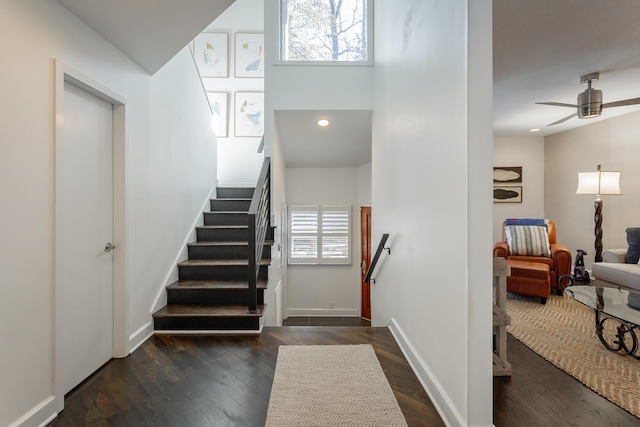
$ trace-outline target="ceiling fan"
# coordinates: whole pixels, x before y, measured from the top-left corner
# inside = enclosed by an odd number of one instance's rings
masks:
[[[600,116],[603,108],[607,108],[640,104],[640,98],[634,98],[602,104],[602,91],[591,87],[592,82],[599,80],[599,73],[595,72],[581,76],[580,80],[581,84],[587,84],[588,88],[579,94],[577,100],[577,105],[564,103],[552,102],[537,102],[536,104],[576,108],[577,112],[563,118],[546,126],[557,125],[577,116],[582,119],[591,118]]]

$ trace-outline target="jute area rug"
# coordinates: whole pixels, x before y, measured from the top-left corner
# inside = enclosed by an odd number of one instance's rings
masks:
[[[640,360],[609,351],[600,342],[595,332],[595,316],[592,310],[565,296],[551,296],[545,305],[540,304],[537,299],[533,300],[508,293],[507,310],[511,318],[511,325],[506,328],[508,332],[536,353],[576,379],[592,390],[634,415],[640,418]]]
[[[279,349],[266,423],[266,427],[311,426],[382,426],[386,427],[407,426],[406,422],[371,345],[323,345],[299,346],[281,345]]]

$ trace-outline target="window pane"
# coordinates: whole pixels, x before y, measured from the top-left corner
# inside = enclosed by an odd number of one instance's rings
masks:
[[[323,237],[322,256],[323,258],[340,259],[349,257],[349,241],[348,236],[343,236],[327,237]]]
[[[367,0],[282,0],[281,45],[281,59],[291,61],[367,61]]]
[[[322,230],[323,234],[327,233],[348,234],[349,228],[349,211],[322,211]]]
[[[295,259],[306,258],[317,258],[318,250],[317,246],[318,242],[317,237],[313,236],[291,236],[291,258]]]
[[[318,215],[317,211],[310,211],[291,211],[291,232],[295,234],[296,233],[317,233],[318,229]]]

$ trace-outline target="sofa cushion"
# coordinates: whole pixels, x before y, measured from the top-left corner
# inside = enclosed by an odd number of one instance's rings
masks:
[[[533,262],[547,265],[550,271],[553,271],[555,267],[555,263],[552,257],[534,256],[510,255],[508,259],[516,261]]]
[[[551,253],[548,235],[546,226],[505,225],[505,231],[509,248],[510,254],[515,255],[522,255],[550,257]]]
[[[593,274],[597,279],[606,281],[618,285],[640,291],[640,265],[636,264],[616,263],[597,262],[592,264],[592,270]]]
[[[626,263],[633,264],[637,264],[640,260],[640,227],[631,227],[626,229],[627,237],[627,242],[629,246],[627,252],[626,259]]]
[[[626,248],[622,249],[610,249],[603,252],[602,257],[604,262],[617,263],[625,263],[627,250]]]

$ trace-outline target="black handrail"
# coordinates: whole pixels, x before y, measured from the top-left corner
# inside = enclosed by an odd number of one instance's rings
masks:
[[[268,229],[270,225],[271,208],[270,195],[270,157],[265,157],[255,190],[253,195],[248,214],[248,258],[249,262],[248,275],[248,309],[249,313],[257,313],[257,283],[264,245]]]
[[[364,280],[365,282],[369,282],[370,280],[379,258],[382,250],[387,250],[390,255],[390,248],[385,248],[384,246],[390,234],[383,234],[380,242],[377,249],[374,257],[368,270]],[[375,284],[375,278],[374,281]]]

